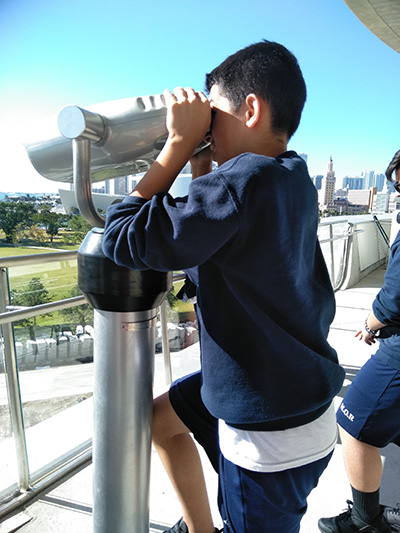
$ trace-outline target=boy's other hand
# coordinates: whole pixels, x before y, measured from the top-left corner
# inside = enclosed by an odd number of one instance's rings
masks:
[[[193,155],[190,159],[191,166],[192,170],[192,180],[200,176],[207,174],[212,171],[212,153],[210,147],[206,147],[195,155]]]
[[[169,134],[169,141],[176,141],[184,144],[185,147],[190,147],[192,152],[203,140],[209,128],[211,120],[211,108],[208,100],[204,93],[188,87],[185,88],[177,87],[172,94],[168,89],[163,92],[167,108],[167,116],[166,123]]]

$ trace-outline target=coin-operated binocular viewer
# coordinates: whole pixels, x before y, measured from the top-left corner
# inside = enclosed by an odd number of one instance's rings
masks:
[[[82,109],[76,106],[68,106],[62,109],[58,117],[58,126],[25,143],[30,160],[38,172],[47,178],[56,181],[73,181],[78,208],[85,219],[95,227],[88,233],[78,252],[78,285],[94,308],[94,365],[95,369],[93,458],[94,474],[94,533],[149,533],[149,493],[153,367],[155,343],[155,324],[157,309],[171,287],[172,274],[153,271],[135,271],[119,266],[104,256],[101,245],[104,221],[93,206],[90,183],[137,173],[149,167],[165,142],[167,133],[165,123],[166,109],[161,95],[125,99]]]

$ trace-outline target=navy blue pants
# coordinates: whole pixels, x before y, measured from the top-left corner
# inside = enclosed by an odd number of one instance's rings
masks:
[[[301,519],[307,508],[307,498],[312,489],[316,487],[320,476],[328,464],[332,454],[324,458],[304,466],[273,473],[260,473],[247,470],[228,461],[220,452],[218,442],[218,421],[208,411],[201,400],[200,391],[201,378],[200,371],[173,382],[170,390],[169,398],[176,413],[193,434],[194,438],[203,446],[214,468],[219,475],[219,510],[224,523],[224,533],[298,533]]]

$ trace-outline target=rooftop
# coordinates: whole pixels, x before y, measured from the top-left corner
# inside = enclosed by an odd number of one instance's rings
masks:
[[[396,0],[344,0],[348,6],[368,29],[386,44],[396,51],[400,53],[400,3]]]

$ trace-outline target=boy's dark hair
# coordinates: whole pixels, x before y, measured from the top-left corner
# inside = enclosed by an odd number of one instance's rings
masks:
[[[293,135],[299,124],[306,97],[306,85],[298,62],[292,53],[283,46],[275,42],[265,40],[247,47],[230,56],[210,73],[206,75],[206,88],[208,92],[215,83],[217,85],[222,95],[230,101],[233,111],[237,112],[249,93],[254,93],[270,104],[272,116],[272,127],[277,133],[287,133],[289,138]]]
[[[389,181],[393,181],[392,176],[393,172],[398,168],[400,167],[400,150],[396,152],[388,166],[385,172],[386,177]]]

